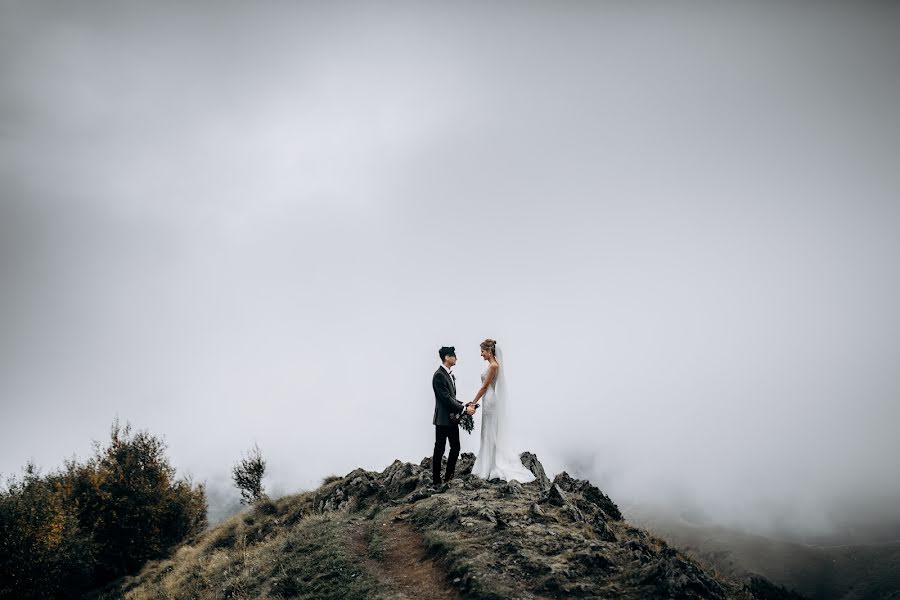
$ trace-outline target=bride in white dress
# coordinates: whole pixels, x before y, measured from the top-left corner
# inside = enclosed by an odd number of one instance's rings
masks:
[[[536,478],[521,462],[518,457],[508,446],[509,441],[505,435],[505,416],[508,406],[508,393],[502,355],[494,340],[486,339],[481,344],[481,356],[488,362],[488,366],[481,375],[482,385],[472,404],[482,401],[481,437],[480,448],[471,473],[486,480],[498,478],[507,481],[514,479],[522,483],[532,482]]]

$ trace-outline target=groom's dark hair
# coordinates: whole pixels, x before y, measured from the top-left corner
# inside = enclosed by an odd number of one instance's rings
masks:
[[[441,347],[439,351],[439,356],[442,362],[444,361],[447,356],[455,356],[455,347]]]

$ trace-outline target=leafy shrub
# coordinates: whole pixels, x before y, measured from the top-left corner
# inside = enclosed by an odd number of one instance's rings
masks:
[[[76,512],[64,502],[65,496],[59,491],[66,485],[60,475],[40,476],[34,464],[29,462],[21,480],[9,479],[7,490],[0,490],[0,598],[41,598],[67,595],[65,591],[79,589],[90,583],[93,571],[96,547],[89,534],[79,529]]]
[[[74,460],[65,462],[63,469],[42,477],[33,464],[26,465],[21,481],[11,477],[6,490],[0,490],[0,598],[31,598],[74,597],[86,587],[100,585],[118,576],[136,572],[146,560],[163,556],[184,539],[205,529],[207,523],[205,490],[202,484],[195,486],[188,480],[175,480],[175,473],[164,454],[165,444],[145,431],[132,434],[130,424],[121,430],[117,419],[112,426],[110,445],[103,449],[95,442],[95,455],[82,465]]]

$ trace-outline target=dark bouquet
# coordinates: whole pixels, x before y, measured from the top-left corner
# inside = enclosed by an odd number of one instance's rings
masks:
[[[474,420],[473,416],[468,414],[464,411],[459,417],[458,423],[465,431],[471,435],[474,428]],[[477,404],[476,403],[475,407],[477,408],[481,405]]]

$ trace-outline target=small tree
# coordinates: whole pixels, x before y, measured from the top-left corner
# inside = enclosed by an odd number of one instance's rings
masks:
[[[96,444],[95,457],[86,465],[87,473],[78,479],[75,490],[83,529],[93,532],[93,539],[98,545],[98,573],[102,580],[136,572],[146,560],[163,556],[184,539],[206,528],[205,485],[199,484],[195,488],[189,480],[175,480],[175,471],[165,454],[166,445],[163,440],[143,430],[133,433],[129,422],[122,430],[117,418],[111,426],[109,447],[101,450]]]
[[[22,479],[11,478],[6,489],[0,488],[0,599],[80,598],[87,588],[100,586],[121,575],[137,572],[147,559],[162,557],[184,540],[206,528],[207,521],[204,484],[195,485],[188,479],[175,479],[175,472],[164,453],[165,443],[144,430],[133,435],[129,423],[122,431],[117,418],[111,429],[110,445],[104,449],[95,441],[95,455],[86,462],[67,460],[64,468],[42,476],[33,462],[26,465]]]
[[[265,473],[266,463],[262,456],[258,445],[254,444],[248,455],[236,464],[233,469],[233,479],[242,495],[241,504],[253,504],[263,497],[262,479]]]

